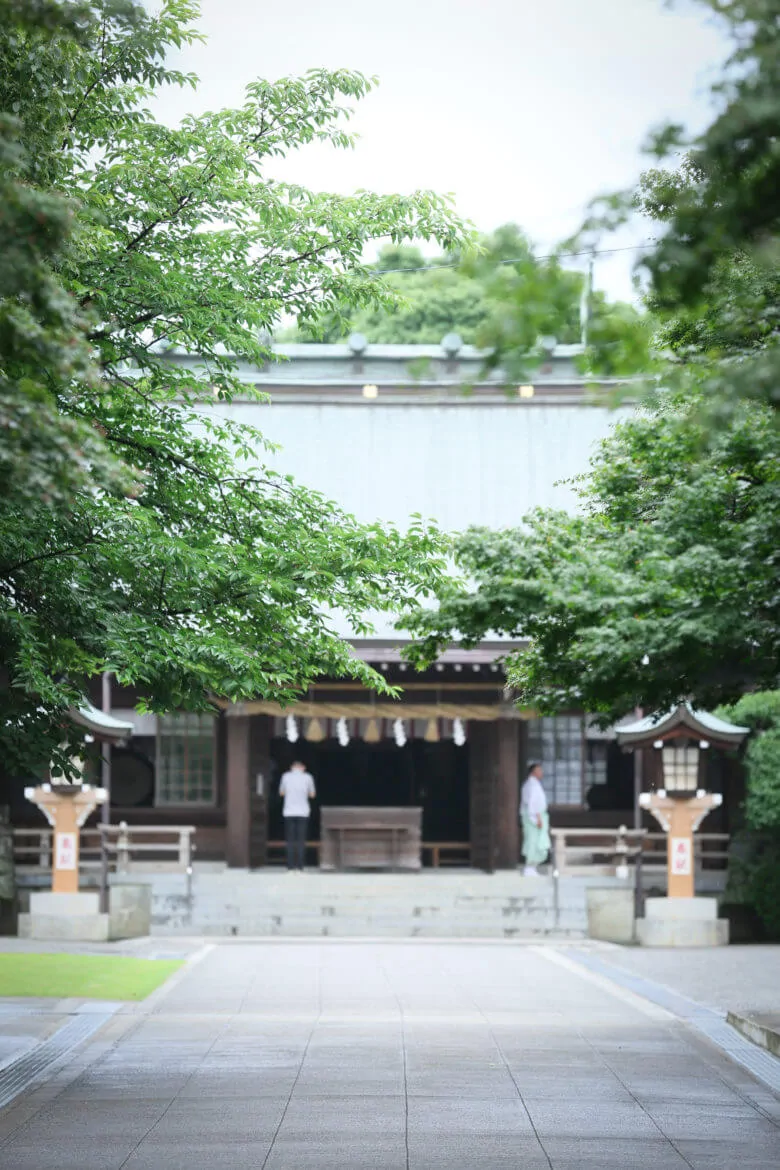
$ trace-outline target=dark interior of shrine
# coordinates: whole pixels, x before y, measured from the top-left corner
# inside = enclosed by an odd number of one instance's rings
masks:
[[[390,738],[375,743],[354,739],[344,748],[333,738],[316,743],[300,741],[294,744],[280,738],[272,740],[269,803],[269,839],[281,839],[284,835],[281,798],[277,795],[281,775],[295,759],[301,760],[314,777],[317,791],[309,827],[309,839],[319,839],[319,807],[352,805],[367,807],[420,806],[423,810],[423,840],[428,841],[468,842],[469,838],[469,745],[457,746],[449,739],[431,743],[421,739],[408,740],[401,748]]]

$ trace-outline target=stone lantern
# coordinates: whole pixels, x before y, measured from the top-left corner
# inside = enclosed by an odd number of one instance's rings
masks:
[[[109,937],[108,914],[99,913],[99,895],[95,892],[79,892],[79,849],[80,831],[92,811],[107,799],[107,790],[82,783],[66,781],[52,781],[25,789],[25,797],[40,808],[53,830],[52,871],[52,891],[31,894],[29,915],[20,915],[19,932],[23,937],[102,940]],[[88,704],[69,712],[70,720],[84,729],[85,740],[118,744],[132,735],[133,724],[115,719]]]
[[[645,945],[671,946],[720,945],[728,942],[728,922],[717,918],[716,898],[695,898],[694,833],[708,813],[722,804],[722,795],[707,792],[699,786],[701,754],[712,746],[723,748],[738,746],[749,732],[747,728],[735,726],[707,712],[696,711],[685,702],[663,716],[649,716],[633,723],[622,725],[617,732],[618,743],[626,750],[654,749],[660,753],[663,784],[657,790],[640,794],[640,805],[653,815],[667,835],[668,897],[647,900],[644,918],[637,923],[638,940]]]

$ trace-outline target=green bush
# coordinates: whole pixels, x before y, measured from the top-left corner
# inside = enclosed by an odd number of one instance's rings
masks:
[[[753,911],[759,920],[766,939],[770,941],[780,941],[780,831],[757,832],[744,830],[732,838],[729,861],[728,881],[723,903],[733,906],[741,906]]]
[[[752,729],[744,759],[747,775],[747,792],[745,804],[745,830],[734,836],[730,853],[728,882],[725,898],[727,902],[752,908],[758,916],[769,939],[780,940],[780,690],[746,695],[735,704],[719,710],[722,716]]]

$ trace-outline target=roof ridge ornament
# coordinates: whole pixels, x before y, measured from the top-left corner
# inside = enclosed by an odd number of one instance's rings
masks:
[[[441,347],[448,359],[455,359],[463,347],[463,341],[460,335],[456,332],[449,332],[442,338]]]

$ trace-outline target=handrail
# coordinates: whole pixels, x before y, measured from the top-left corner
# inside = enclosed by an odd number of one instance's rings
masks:
[[[101,867],[104,852],[110,867],[116,873],[125,874],[144,869],[186,872],[190,871],[195,848],[195,826],[153,826],[143,825],[129,826],[125,821],[117,825],[100,825],[82,830],[80,838],[80,868],[87,870]],[[50,873],[53,847],[53,829],[13,828],[14,859],[18,870],[23,873]],[[161,838],[152,842],[143,839],[150,836]],[[153,862],[148,855],[157,855]]]
[[[667,865],[667,835],[662,832],[649,832],[644,829],[630,829],[622,826],[617,829],[587,828],[554,828],[550,830],[553,847],[553,865],[558,874],[589,873],[601,866],[612,871],[637,861],[639,854],[644,872],[665,872]],[[694,835],[694,864],[699,869],[714,867],[724,868],[728,858],[729,835],[721,833],[703,833]]]

